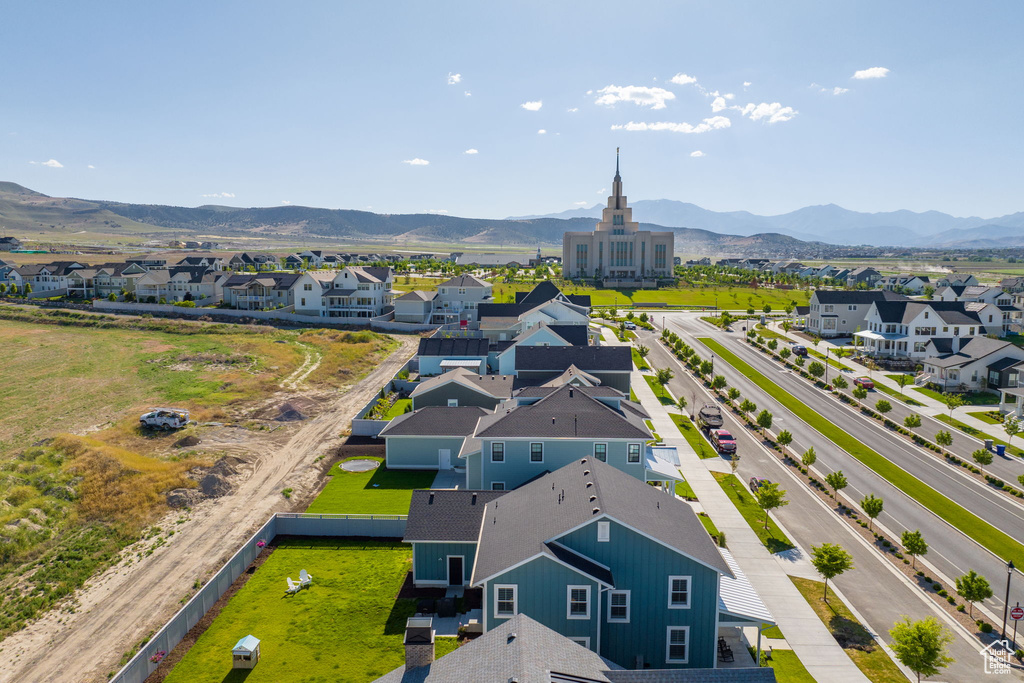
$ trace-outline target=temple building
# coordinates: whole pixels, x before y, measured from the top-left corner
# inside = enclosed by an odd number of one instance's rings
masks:
[[[603,210],[602,220],[597,224],[594,232],[565,232],[563,239],[563,277],[568,279],[583,278],[600,278],[606,280],[629,281],[655,280],[672,276],[673,269],[674,232],[652,232],[639,229],[639,223],[632,221],[632,209],[627,206],[627,198],[623,195],[617,149],[616,172],[613,180],[612,195],[608,197],[608,205]]]

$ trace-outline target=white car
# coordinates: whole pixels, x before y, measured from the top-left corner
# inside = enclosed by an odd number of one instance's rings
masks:
[[[186,426],[189,422],[189,414],[187,410],[182,410],[167,408],[158,408],[140,416],[140,424],[144,427],[165,430],[178,429]]]

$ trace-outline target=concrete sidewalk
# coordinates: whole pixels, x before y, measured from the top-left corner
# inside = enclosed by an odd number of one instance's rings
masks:
[[[815,680],[834,682],[851,681],[864,682],[868,680],[841,648],[790,580],[780,564],[775,561],[706,467],[679,432],[671,418],[639,372],[633,371],[631,381],[634,392],[649,414],[655,430],[662,436],[666,444],[677,447],[681,464],[679,469],[716,526],[726,534],[728,547],[784,633],[787,642]]]

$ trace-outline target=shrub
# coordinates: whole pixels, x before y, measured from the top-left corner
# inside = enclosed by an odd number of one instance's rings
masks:
[[[992,632],[993,628],[991,624],[987,622],[981,621],[979,624],[979,630],[983,633],[987,634]]]

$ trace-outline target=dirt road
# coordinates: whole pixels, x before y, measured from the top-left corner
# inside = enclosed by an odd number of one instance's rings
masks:
[[[195,581],[208,578],[272,512],[287,509],[290,503],[281,495],[282,488],[294,488],[293,498],[304,499],[316,487],[320,469],[316,459],[338,445],[338,437],[358,411],[417,349],[418,337],[396,337],[401,346],[372,372],[342,394],[330,407],[304,424],[279,446],[261,451],[233,494],[199,504],[186,524],[175,525],[182,513],[172,513],[160,526],[176,529],[166,544],[144,559],[125,559],[90,582],[76,595],[78,605],[73,614],[57,608],[0,644],[0,683],[103,681],[119,668],[119,658],[139,641],[156,630],[181,607],[180,599],[190,591]]]

